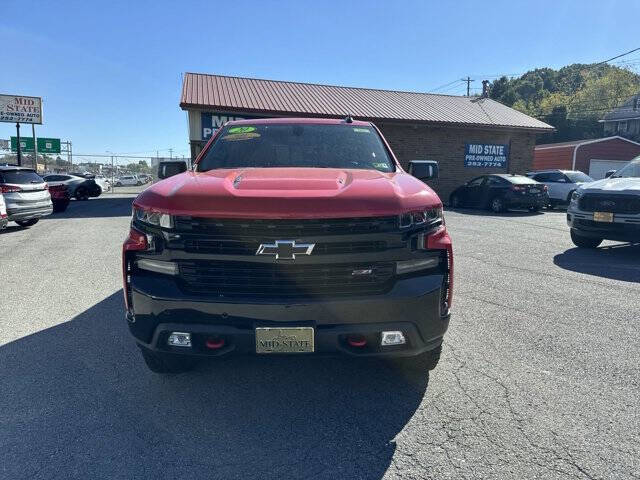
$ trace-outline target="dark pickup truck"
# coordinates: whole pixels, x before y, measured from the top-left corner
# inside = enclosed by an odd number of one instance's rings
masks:
[[[271,119],[231,122],[219,129],[196,160],[192,169],[161,181],[144,190],[134,201],[130,232],[123,246],[123,272],[127,322],[149,368],[157,373],[187,371],[198,359],[236,354],[343,355],[354,357],[396,357],[398,362],[425,372],[436,367],[450,318],[453,278],[453,253],[439,197],[421,180],[437,175],[437,167],[426,162],[412,162],[414,177],[404,171],[375,125],[349,118],[342,120],[316,119]]]

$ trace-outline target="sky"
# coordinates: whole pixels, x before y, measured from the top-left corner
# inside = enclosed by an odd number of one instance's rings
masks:
[[[0,72],[0,93],[43,97],[44,124],[37,127],[36,135],[72,141],[74,154],[111,152],[145,155],[188,155],[187,115],[178,107],[184,71],[282,80],[414,91],[463,94],[466,86],[458,80],[468,75],[475,80],[471,86],[479,90],[482,79],[493,79],[500,74],[517,75],[540,66],[556,68],[573,63],[594,63],[640,46],[637,31],[640,2],[618,1],[455,1],[272,1],[175,1],[163,0],[57,1],[1,0],[0,39],[4,62]],[[0,124],[0,139],[15,135],[15,124]],[[20,132],[30,134],[28,126]]]

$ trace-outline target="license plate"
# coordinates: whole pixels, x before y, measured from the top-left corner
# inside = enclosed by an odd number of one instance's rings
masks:
[[[540,193],[540,190],[535,188],[529,190],[530,193],[536,194]]]
[[[255,329],[256,341],[256,353],[264,354],[269,353],[307,353],[314,352],[314,329],[311,327],[279,327],[275,328],[267,327],[260,327]]]
[[[594,212],[593,219],[594,221],[599,222],[605,222],[610,223],[614,221],[614,214],[611,212]]]

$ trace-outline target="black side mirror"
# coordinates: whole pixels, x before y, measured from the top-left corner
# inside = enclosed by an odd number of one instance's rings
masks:
[[[439,166],[437,161],[421,160],[413,160],[409,162],[409,166],[408,173],[419,179],[424,181],[429,180],[437,179],[439,176]]]
[[[610,170],[606,172],[605,177],[605,178],[609,178],[610,177],[614,174],[615,174],[616,170]]]
[[[187,168],[186,162],[178,161],[180,162],[163,162],[159,164],[158,169],[158,178],[163,179],[185,172]]]

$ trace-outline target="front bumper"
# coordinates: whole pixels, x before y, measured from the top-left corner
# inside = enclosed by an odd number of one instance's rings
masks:
[[[625,242],[640,242],[640,215],[630,215],[614,214],[614,222],[598,222],[593,220],[593,213],[581,211],[571,207],[567,212],[567,223],[570,228],[574,230],[580,235],[586,237]]]
[[[335,299],[314,299],[285,302],[212,301],[183,295],[170,277],[162,280],[132,277],[130,290],[132,309],[127,315],[129,327],[137,342],[152,350],[203,356],[217,356],[235,353],[255,354],[255,327],[287,327],[312,326],[315,332],[315,354],[344,354],[356,356],[412,356],[439,347],[449,324],[449,313],[441,314],[443,275],[434,274],[397,280],[393,288],[386,294]],[[380,347],[380,333],[384,330],[401,330],[408,343],[398,346]],[[189,348],[167,346],[168,334],[174,331],[191,333],[193,346]],[[367,340],[367,347],[351,347],[345,339],[350,335],[363,335]],[[207,337],[225,338],[225,346],[218,350],[210,350],[205,345]]]

